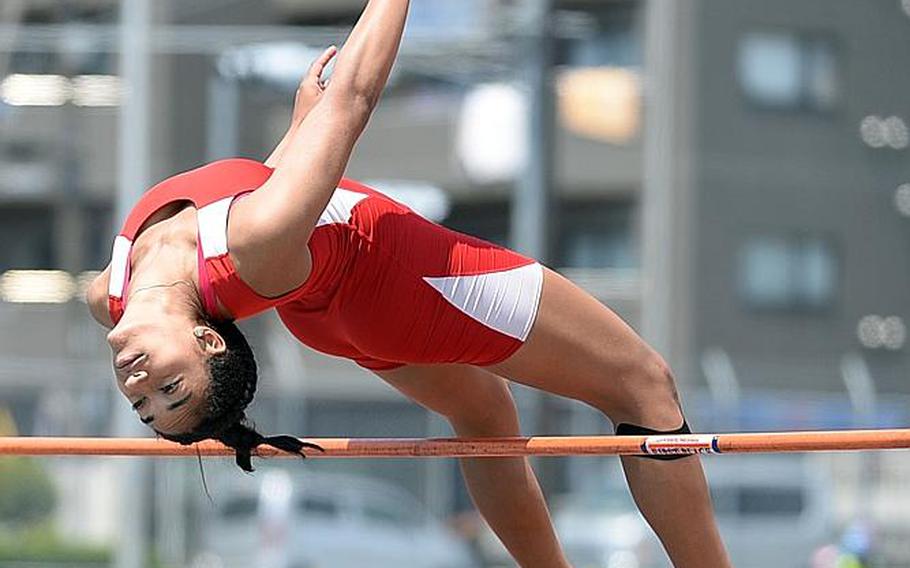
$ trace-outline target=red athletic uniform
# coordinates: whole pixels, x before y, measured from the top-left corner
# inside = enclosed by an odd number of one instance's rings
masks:
[[[250,159],[223,160],[171,177],[150,189],[133,209],[114,243],[108,305],[115,324],[122,315],[129,286],[130,250],[140,227],[154,213],[174,201],[190,201],[196,206],[198,221],[199,279],[206,312],[212,315],[218,300],[238,320],[274,307],[289,330],[304,344],[328,354],[349,358],[367,369],[384,370],[407,364],[455,363],[488,365],[503,361],[524,343],[537,313],[542,283],[542,267],[535,261],[504,248],[436,225],[382,194],[350,179],[342,179],[307,243],[312,257],[312,273],[300,287],[278,298],[263,298],[240,279],[229,255],[227,239],[227,223],[233,201],[261,186],[273,169]]]

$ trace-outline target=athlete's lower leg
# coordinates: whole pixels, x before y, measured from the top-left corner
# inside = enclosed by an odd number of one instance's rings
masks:
[[[640,510],[660,539],[676,568],[728,568],[731,564],[716,528],[707,486],[699,458],[692,456],[672,461],[661,461],[640,457],[628,456],[621,459],[629,487]]]
[[[523,458],[476,458],[461,460],[461,467],[474,504],[519,565],[525,568],[565,568],[569,566],[562,552],[551,523],[546,504],[537,480],[527,460]],[[496,437],[521,435],[517,409],[506,381],[484,369],[468,366],[409,366],[378,374],[388,383],[423,406],[446,417],[457,434],[464,437]]]

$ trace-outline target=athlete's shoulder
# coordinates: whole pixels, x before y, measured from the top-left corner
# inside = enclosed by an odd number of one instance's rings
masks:
[[[382,195],[382,193],[374,188],[364,183],[347,177],[342,177],[338,184],[338,188],[367,194],[371,194]]]
[[[343,190],[364,195],[374,198],[380,198],[377,200],[371,200],[371,202],[378,202],[385,203],[391,206],[408,209],[406,205],[391,195],[366,183],[348,178],[342,178],[338,184],[337,189]],[[338,193],[336,189],[336,197]]]

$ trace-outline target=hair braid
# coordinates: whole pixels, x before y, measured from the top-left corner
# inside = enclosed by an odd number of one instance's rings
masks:
[[[259,446],[265,444],[290,453],[295,453],[305,458],[302,449],[307,448],[323,451],[323,449],[317,445],[300,441],[299,439],[289,436],[283,436],[265,437],[241,422],[237,422],[216,436],[219,441],[235,450],[235,460],[237,465],[245,471],[250,472],[254,471],[251,462],[252,453]]]

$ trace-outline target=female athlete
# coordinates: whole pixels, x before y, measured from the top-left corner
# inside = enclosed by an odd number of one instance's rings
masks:
[[[265,438],[246,425],[244,411],[256,392],[256,367],[250,347],[232,322],[273,307],[298,340],[323,352],[352,359],[422,405],[447,417],[458,436],[519,436],[518,415],[505,378],[585,402],[604,412],[620,433],[687,432],[671,373],[664,361],[615,314],[560,275],[517,253],[433,224],[371,188],[341,177],[354,147],[380,97],[398,49],[408,8],[408,0],[371,0],[341,51],[330,84],[321,84],[322,67],[336,54],[331,48],[313,66],[298,91],[290,129],[265,163],[238,159],[215,162],[161,182],[144,195],[128,217],[115,243],[111,263],[90,288],[88,297],[93,316],[108,328],[117,384],[142,419],[162,437],[186,444],[212,437],[236,449],[238,465],[250,471],[250,452],[262,442],[296,453],[306,446],[290,436]],[[670,460],[636,456],[621,458],[636,503],[659,536],[676,567],[707,568],[730,566],[717,532],[703,471],[696,455]],[[476,506],[522,567],[568,567],[553,529],[542,493],[527,460],[522,458],[462,459],[463,473]]]

